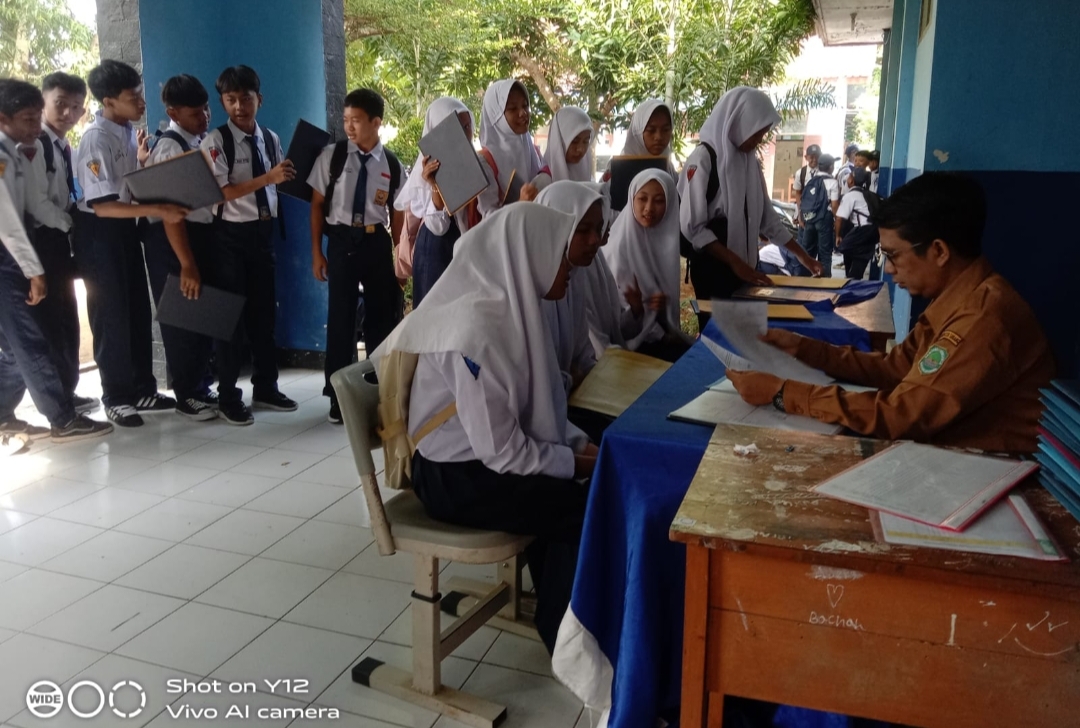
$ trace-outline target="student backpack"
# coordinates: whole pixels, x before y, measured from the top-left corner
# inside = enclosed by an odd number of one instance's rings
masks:
[[[159,143],[161,139],[169,139],[177,143],[181,148],[182,152],[186,153],[191,151],[191,147],[183,137],[174,130],[170,129],[163,132],[159,130],[155,132],[156,141],[155,146]],[[230,174],[232,170],[231,162],[229,166]]]
[[[854,187],[849,193],[857,191],[862,194],[866,202],[869,213],[867,224],[857,227],[852,220],[845,220],[840,229],[841,241],[839,248],[840,252],[849,254],[863,252],[873,252],[879,240],[879,235],[877,226],[873,221],[876,217],[881,201],[881,197],[875,193],[863,187]],[[853,210],[851,215],[863,217],[863,213]]]
[[[227,162],[229,177],[233,172],[235,160],[235,140],[228,123],[215,129],[220,135],[222,143],[222,149]],[[277,145],[273,141],[276,136],[268,127],[262,127],[264,134],[264,143],[271,169],[279,164],[276,151]],[[280,233],[283,241],[286,237],[286,231],[283,207],[278,200],[278,217]],[[221,203],[216,214],[218,220],[222,220],[225,204]],[[162,133],[162,137],[168,135],[172,130]]]
[[[337,141],[330,160],[329,179],[324,197],[322,210],[324,218],[329,218],[331,202],[338,180],[344,171],[348,155],[348,139]],[[389,163],[391,179],[388,199],[386,204],[389,210],[393,210],[395,198],[401,184],[401,165],[396,156],[388,148],[383,148]]]
[[[706,149],[711,162],[710,173],[706,189],[706,207],[710,206],[718,194],[720,185],[717,167],[717,157],[715,149],[706,142],[701,142],[700,146]],[[709,222],[706,226],[715,234],[720,242],[726,245],[727,231],[726,218],[718,218]],[[680,255],[690,261],[697,257],[697,252],[688,238],[680,232]],[[722,224],[722,235],[715,226]],[[689,265],[687,274],[689,277]]]
[[[810,222],[823,216],[830,208],[830,202],[826,180],[832,178],[825,175],[816,174],[803,189],[800,201],[799,213],[804,222]]]
[[[46,166],[46,172],[50,175],[56,173],[55,160],[55,151],[51,139],[46,131],[42,131],[38,138],[42,142],[43,154]]]

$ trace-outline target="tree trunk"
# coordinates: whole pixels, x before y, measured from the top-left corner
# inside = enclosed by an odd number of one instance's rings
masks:
[[[512,60],[526,71],[533,80],[552,113],[557,112],[563,105],[546,78],[542,68],[536,60],[522,53],[515,51],[511,53]]]

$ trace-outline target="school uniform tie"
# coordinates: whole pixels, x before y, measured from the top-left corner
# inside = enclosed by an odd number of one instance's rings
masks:
[[[53,142],[60,152],[65,164],[66,182],[69,193],[70,200],[74,202],[77,198],[74,180],[71,151],[70,145],[63,144],[58,140]]]
[[[245,141],[250,145],[252,152],[251,162],[252,170],[252,177],[256,178],[266,174],[266,168],[258,148],[257,142],[253,135],[245,136]],[[256,191],[256,198],[260,220],[271,220],[271,215],[267,192],[265,186]]]
[[[357,151],[360,162],[360,168],[358,173],[353,202],[352,211],[352,223],[353,227],[363,227],[365,214],[366,204],[367,180],[368,176],[366,164],[372,155]]]

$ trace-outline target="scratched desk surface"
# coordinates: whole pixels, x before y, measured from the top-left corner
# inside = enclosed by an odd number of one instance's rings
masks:
[[[1080,600],[1080,524],[1047,492],[1031,480],[1019,487],[1041,519],[1072,561],[1060,563],[886,544],[876,541],[867,509],[821,496],[810,490],[814,485],[886,447],[890,443],[866,439],[791,432],[732,425],[718,425],[696,475],[672,525],[671,538],[676,541],[806,563],[961,584],[984,585],[990,576],[998,588],[1030,595],[1038,595],[1073,601]],[[761,452],[752,456],[736,456],[733,445],[755,443]]]

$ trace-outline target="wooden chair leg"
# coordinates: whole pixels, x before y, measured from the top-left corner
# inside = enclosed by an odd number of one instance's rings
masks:
[[[515,622],[519,617],[522,579],[522,570],[525,562],[517,555],[507,561],[498,564],[497,573],[498,580],[508,585],[510,590],[509,595],[509,604],[498,613],[499,617]]]
[[[416,690],[426,695],[435,695],[441,687],[441,637],[440,608],[441,596],[438,590],[438,559],[430,556],[414,555],[414,590],[412,594],[413,660],[413,685]]]

